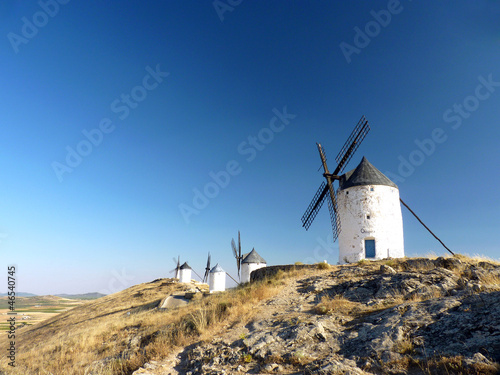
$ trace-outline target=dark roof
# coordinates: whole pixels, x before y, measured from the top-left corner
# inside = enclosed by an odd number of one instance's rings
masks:
[[[342,175],[339,182],[341,190],[351,187],[355,186],[372,185],[384,185],[393,187],[398,188],[393,182],[375,167],[363,156],[361,163],[354,169]]]
[[[213,267],[210,271],[210,273],[223,272],[225,272],[218,263],[217,263],[215,267]]]
[[[242,263],[266,263],[266,261],[254,250],[256,249],[252,249],[252,251],[243,259]]]
[[[180,266],[181,271],[183,269],[192,269],[187,263],[186,261],[182,266]]]

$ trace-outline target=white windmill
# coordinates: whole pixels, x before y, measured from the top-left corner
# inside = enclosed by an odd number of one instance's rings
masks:
[[[339,264],[356,262],[366,258],[370,259],[397,258],[404,257],[403,222],[398,187],[367,160],[364,156],[358,167],[341,176],[337,197],[337,208],[342,224],[342,230],[339,234]]]
[[[211,269],[209,273],[209,289],[210,293],[214,292],[225,291],[226,272],[225,272],[217,262],[216,266]]]
[[[252,251],[245,256],[244,257],[241,263],[241,282],[243,283],[250,282],[250,278],[251,272],[257,269],[261,268],[266,267],[266,262],[253,248]]]
[[[180,270],[179,274],[180,274],[179,278],[179,282],[184,283],[191,283],[192,268],[185,262],[181,267],[180,265]]]
[[[453,254],[444,244],[418,217],[400,198],[398,187],[387,177],[370,163],[364,156],[358,167],[344,174],[341,174],[370,129],[368,122],[363,115],[336,158],[337,166],[333,173],[329,172],[324,151],[321,145],[317,144],[324,171],[323,175],[327,181],[321,184],[312,201],[302,218],[302,223],[306,230],[310,227],[319,210],[326,199],[328,203],[333,232],[333,241],[339,238],[339,264],[354,262],[364,259],[381,259],[389,257],[396,258],[404,257],[403,225],[400,201],[419,221],[449,252]],[[334,180],[339,180],[339,188],[336,195],[333,185]]]

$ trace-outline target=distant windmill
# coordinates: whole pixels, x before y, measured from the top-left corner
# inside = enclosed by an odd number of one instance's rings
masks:
[[[236,248],[236,246],[234,238],[232,239],[231,244],[234,255],[236,259],[238,274],[238,279],[240,276],[240,272],[242,257],[241,248],[240,231],[238,231],[238,248]]]
[[[211,256],[209,251],[208,255],[207,264],[205,269],[205,273],[202,282],[205,283],[208,281],[208,277],[211,270],[210,266]]]

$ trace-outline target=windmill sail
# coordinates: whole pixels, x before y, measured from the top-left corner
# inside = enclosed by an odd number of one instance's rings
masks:
[[[231,244],[232,249],[236,260],[238,273],[238,277],[240,277],[240,270],[242,257],[241,252],[241,248],[240,231],[238,231],[238,249],[236,246],[234,238],[232,239]]]
[[[332,227],[333,237],[333,242],[336,241],[341,230],[340,222],[339,217],[337,214],[336,199],[335,202],[335,206],[332,202],[332,200],[328,200],[328,202],[330,217]]]
[[[362,116],[340,151],[336,158],[337,166],[334,172],[330,174],[326,161],[327,160],[321,144],[317,144],[324,171],[323,175],[327,181],[321,184],[319,188],[301,219],[303,227],[308,230],[318,213],[326,198],[328,203],[334,241],[338,238],[341,228],[340,218],[337,214],[337,204],[335,190],[333,186],[333,182],[340,179],[339,174],[343,171],[366,136],[370,129],[368,122],[364,116]]]
[[[207,264],[205,269],[205,273],[203,279],[203,283],[206,283],[208,279],[209,273],[211,269],[210,266],[211,256],[209,251],[208,255]]]
[[[328,190],[325,182],[322,182],[319,188],[313,198],[308,208],[304,214],[301,219],[303,226],[308,230],[313,221],[317,215],[324,202],[324,199]]]
[[[177,261],[176,261],[175,256],[173,259],[174,263],[176,262],[176,266],[177,267],[170,271],[170,273],[176,272],[175,273],[175,278],[179,279],[180,277],[180,256],[178,256]]]
[[[366,136],[370,129],[368,122],[363,115],[347,140],[337,156],[335,158],[338,164],[334,174],[335,175],[342,172],[345,168],[360,145]]]

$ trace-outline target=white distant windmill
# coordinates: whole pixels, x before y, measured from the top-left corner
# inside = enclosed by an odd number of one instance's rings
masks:
[[[256,252],[254,247],[251,252],[245,255],[242,261],[241,268],[241,282],[243,283],[250,282],[251,278],[251,273],[255,270],[261,268],[266,267],[266,261]]]
[[[210,293],[214,292],[225,291],[226,272],[222,269],[218,263],[217,262],[216,266],[211,269],[209,273],[209,289]]]
[[[191,283],[192,268],[186,262],[181,266],[180,267],[180,273],[179,282],[184,283]]]

